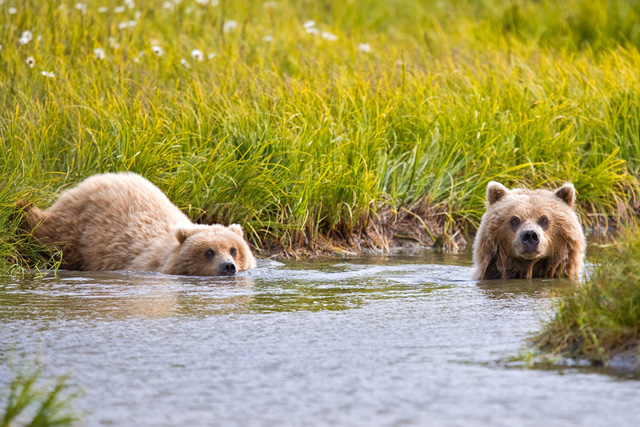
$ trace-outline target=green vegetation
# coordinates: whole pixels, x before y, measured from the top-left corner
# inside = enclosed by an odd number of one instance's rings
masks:
[[[69,426],[75,424],[79,418],[73,413],[70,407],[72,401],[77,395],[69,392],[69,388],[66,377],[58,377],[49,385],[41,385],[42,369],[34,363],[30,363],[17,373],[9,386],[7,397],[0,393],[0,402],[7,400],[3,408],[4,413],[0,415],[0,427],[23,426],[43,427],[54,426]]]
[[[142,174],[159,186],[196,221],[242,224],[260,251],[316,250],[320,242],[354,245],[353,236],[383,236],[369,244],[382,244],[387,224],[409,218],[434,238],[475,230],[481,216],[486,183],[494,178],[508,185],[553,186],[572,180],[579,193],[581,217],[588,224],[629,216],[638,196],[640,160],[640,6],[635,0],[587,1],[464,0],[322,1],[224,1],[216,6],[193,1],[139,1],[121,11],[116,1],[64,1],[8,0],[0,6],[0,227],[0,270],[5,273],[22,265],[28,251],[19,240],[14,204],[24,196],[45,207],[64,189],[97,172],[130,170]]]
[[[596,364],[607,364],[613,356],[621,354],[629,355],[637,360],[640,352],[640,231],[634,231],[614,245],[606,250],[601,261],[586,284],[580,287],[574,294],[558,299],[555,316],[533,340],[534,345],[548,354],[574,358],[585,358]]]

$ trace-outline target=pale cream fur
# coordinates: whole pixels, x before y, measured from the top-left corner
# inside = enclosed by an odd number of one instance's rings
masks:
[[[475,269],[473,275],[474,279],[550,278],[555,277],[567,277],[577,281],[581,275],[586,244],[584,233],[574,210],[576,196],[574,187],[570,184],[565,184],[554,192],[546,190],[508,189],[496,182],[489,182],[487,189],[487,206],[474,242],[473,255]],[[521,238],[522,233],[531,230],[536,232],[539,243],[536,253],[527,253]]]
[[[234,224],[228,227],[220,225],[194,225],[154,184],[134,173],[108,173],[90,177],[75,187],[64,192],[53,206],[43,211],[34,206],[26,206],[27,218],[24,227],[42,244],[55,247],[62,251],[62,268],[95,271],[114,270],[153,271],[168,274],[197,275],[213,275],[228,274],[256,267],[256,261],[243,236],[241,226]]]

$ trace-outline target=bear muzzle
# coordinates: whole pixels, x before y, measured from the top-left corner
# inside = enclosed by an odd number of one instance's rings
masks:
[[[537,249],[540,242],[540,237],[535,230],[527,230],[522,232],[520,237],[522,242],[524,246],[528,252],[537,252]]]
[[[514,244],[515,251],[519,257],[531,260],[538,258],[544,255],[546,245],[543,230],[532,224],[525,224],[522,230],[517,233]]]
[[[236,274],[237,270],[236,265],[232,262],[225,261],[220,264],[219,274],[222,275],[232,275]]]

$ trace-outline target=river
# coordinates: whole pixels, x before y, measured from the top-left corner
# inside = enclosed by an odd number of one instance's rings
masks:
[[[528,350],[525,341],[550,314],[553,297],[570,291],[574,284],[560,280],[478,282],[470,280],[471,264],[469,255],[444,255],[426,251],[403,255],[294,261],[260,260],[258,268],[231,278],[182,277],[135,273],[95,273],[61,272],[30,280],[0,279],[0,400],[10,379],[9,360],[39,356],[48,375],[71,374],[71,384],[84,392],[74,405],[83,415],[84,426],[296,426],[306,425],[403,426],[563,426],[636,426],[640,417],[640,380],[572,366],[533,370],[509,359]]]

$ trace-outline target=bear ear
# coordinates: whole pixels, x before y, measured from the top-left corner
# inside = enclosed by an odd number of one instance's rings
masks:
[[[183,244],[186,239],[194,234],[198,231],[196,228],[180,228],[176,230],[176,237],[180,244]]]
[[[554,195],[559,198],[566,203],[570,207],[574,207],[575,202],[576,198],[576,194],[574,186],[570,183],[566,183],[555,191]]]
[[[232,224],[227,228],[231,231],[237,234],[241,237],[243,237],[243,231],[241,226],[237,224]]]
[[[491,205],[497,202],[507,195],[509,191],[505,186],[495,181],[491,181],[488,185],[486,194],[489,205]]]

